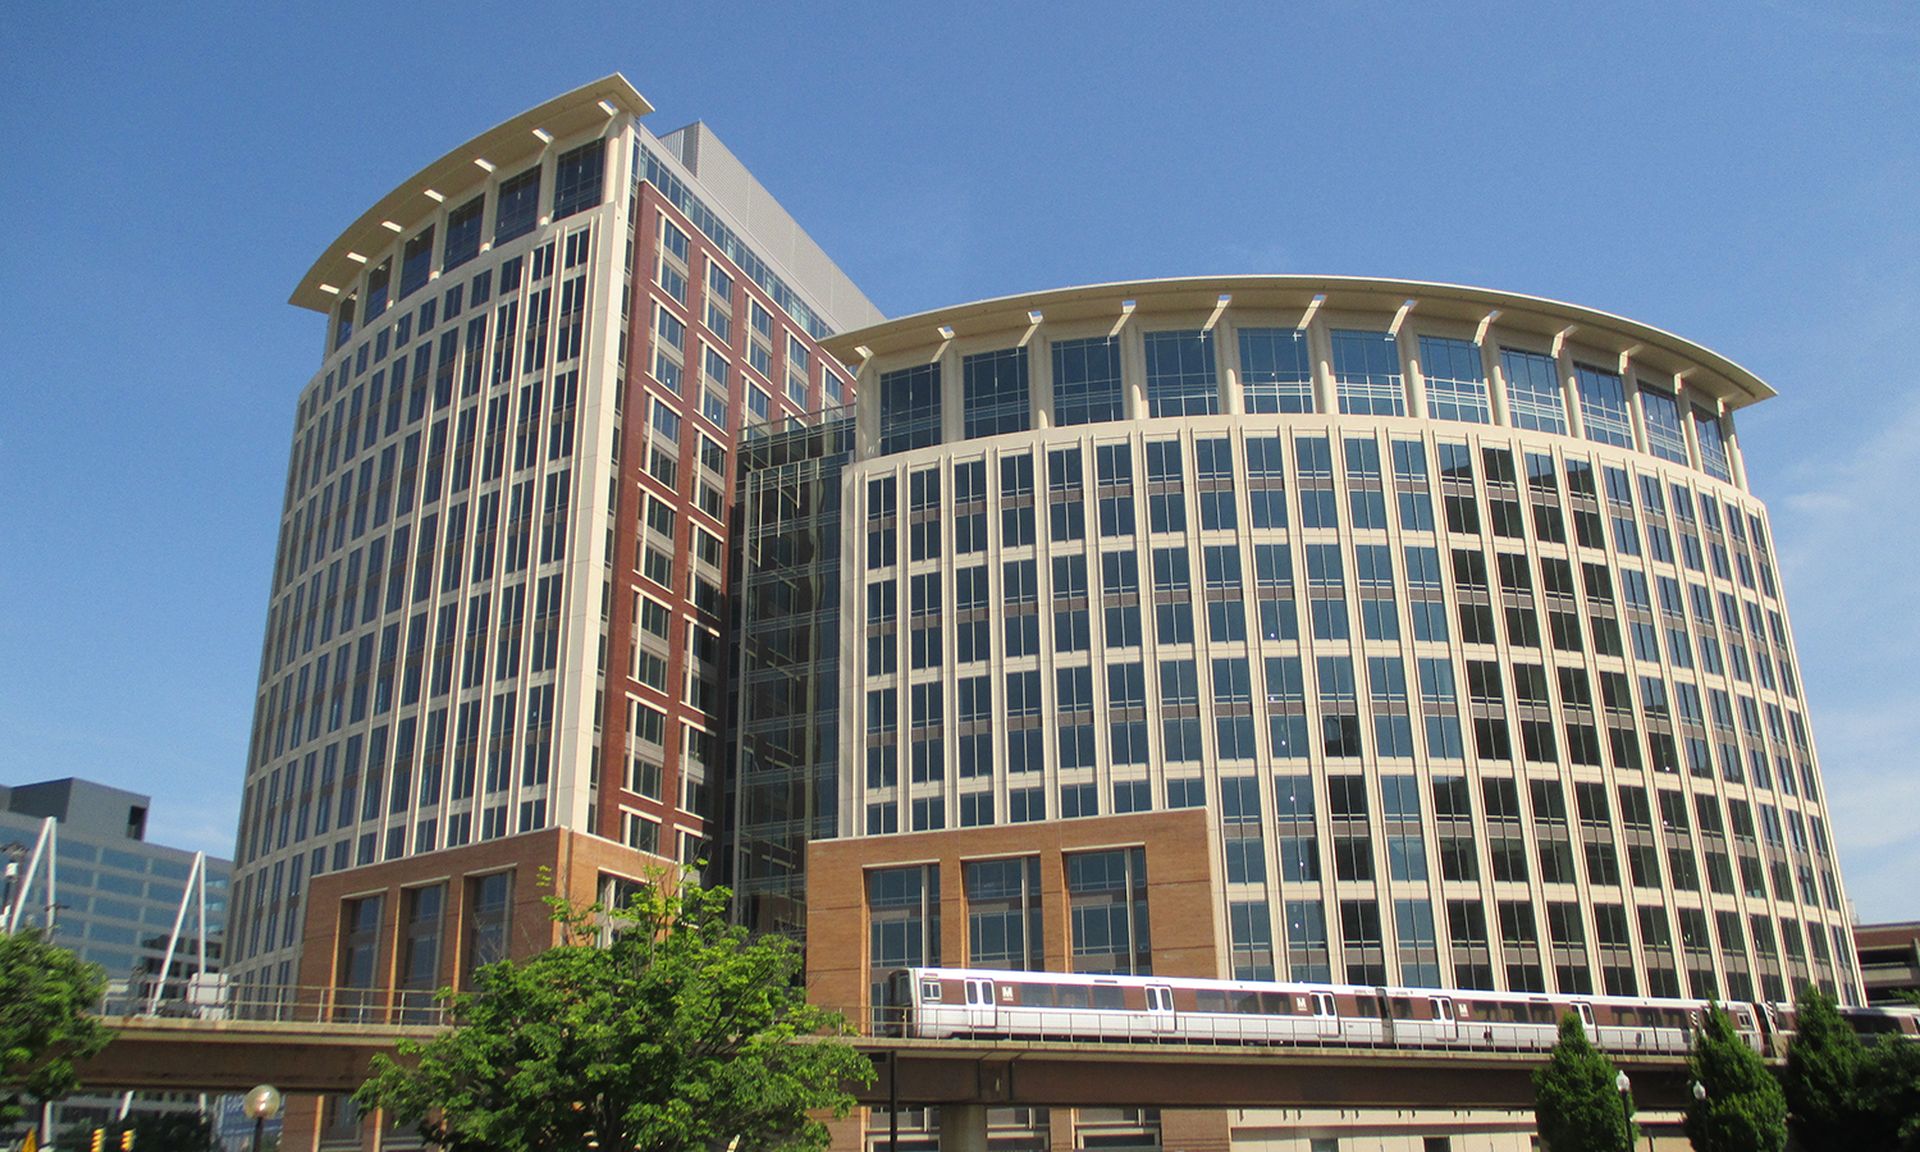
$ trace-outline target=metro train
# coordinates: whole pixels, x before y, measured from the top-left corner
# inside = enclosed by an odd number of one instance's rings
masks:
[[[1685,1053],[1710,1003],[1704,1000],[1565,995],[947,968],[911,968],[892,971],[884,983],[876,1027],[883,1034],[920,1038],[1012,1038],[1189,1043],[1338,1045],[1526,1051],[1552,1048],[1564,1013],[1576,1013],[1594,1045],[1611,1053]],[[1794,1028],[1791,1005],[1723,1002],[1741,1040],[1762,1054],[1782,1054]],[[1920,1040],[1920,1009],[1855,1008],[1842,1010],[1858,1032],[1899,1034]]]

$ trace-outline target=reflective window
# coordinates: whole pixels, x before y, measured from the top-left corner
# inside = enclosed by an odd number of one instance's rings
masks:
[[[336,981],[341,989],[370,989],[375,986],[377,957],[379,948],[382,897],[375,895],[348,902],[344,907],[343,920],[345,928],[339,954]]]
[[[399,291],[399,296],[403,299],[426,284],[430,275],[434,234],[434,229],[429,227],[407,242],[403,250]]]
[[[1649,451],[1656,456],[1682,464],[1690,463],[1678,399],[1671,393],[1649,387],[1643,383],[1640,389],[1641,404]]]
[[[868,871],[866,879],[870,933],[869,952],[874,1005],[882,1003],[881,987],[891,969],[904,967],[937,966],[941,963],[939,867],[921,865]]]
[[[968,439],[1030,428],[1030,412],[1027,349],[1021,347],[966,356],[962,360],[964,433]]]
[[[1630,448],[1634,447],[1631,419],[1625,397],[1623,381],[1618,374],[1576,362],[1576,380],[1586,438],[1598,442]]]
[[[557,220],[596,207],[601,203],[606,150],[605,140],[596,140],[561,154],[557,159],[551,218]]]
[[[1145,340],[1147,375],[1146,387],[1150,416],[1201,415],[1217,413],[1220,409],[1216,374],[1213,335],[1211,331],[1189,330],[1146,333]]]
[[[1313,411],[1313,386],[1311,361],[1305,330],[1273,328],[1246,328],[1239,331],[1240,373],[1245,410],[1250,413],[1304,413]]]
[[[1086,973],[1151,974],[1151,948],[1148,920],[1147,881],[1144,849],[1136,847],[1068,855],[1066,861],[1073,971]]]
[[[969,946],[968,963],[975,968],[1026,970],[1043,969],[1042,945],[1043,935],[1040,866],[1038,856],[1008,859],[965,862],[963,877],[968,910]]]
[[[470,986],[472,973],[477,967],[507,959],[510,935],[513,872],[505,871],[467,880],[468,921],[463,986]]]
[[[402,953],[398,975],[398,982],[403,1000],[409,1008],[424,1009],[430,1004],[433,993],[441,986],[440,963],[442,915],[445,899],[445,883],[407,890],[403,894],[405,909],[402,930]]]
[[[443,271],[449,271],[469,261],[478,255],[481,240],[484,210],[484,196],[478,196],[450,212],[448,216],[442,256]]]
[[[1710,475],[1720,480],[1731,482],[1731,468],[1721,423],[1718,417],[1704,409],[1696,407],[1693,411],[1695,431],[1700,451],[1702,468]]]
[[[335,315],[333,347],[336,351],[349,340],[352,334],[355,310],[357,305],[356,297],[349,295],[340,304]]]
[[[1419,338],[1421,364],[1425,385],[1428,414],[1431,418],[1479,423],[1490,423],[1491,415],[1480,347],[1469,341],[1428,336]]]
[[[1506,385],[1510,422],[1514,427],[1564,434],[1568,431],[1562,391],[1555,362],[1550,356],[1509,348],[1501,349],[1501,369]]]
[[[532,231],[536,224],[541,171],[538,164],[524,172],[501,182],[496,201],[496,222],[494,244],[498,246]]]
[[[1122,380],[1119,341],[1112,336],[1054,342],[1052,349],[1054,422],[1061,426],[1119,420],[1123,418],[1124,394]]]
[[[1407,414],[1398,342],[1387,333],[1336,329],[1331,332],[1335,386],[1341,413],[1398,416]]]
[[[386,260],[368,272],[366,291],[362,301],[361,327],[365,327],[385,312],[389,302],[389,291],[391,276],[391,260]]]
[[[883,374],[879,382],[879,409],[880,453],[887,454],[935,444],[940,441],[940,374],[938,365],[926,364]]]

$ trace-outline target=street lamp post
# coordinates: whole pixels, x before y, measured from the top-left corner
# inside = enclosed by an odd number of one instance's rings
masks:
[[[244,1098],[243,1111],[254,1119],[251,1152],[260,1152],[265,1121],[279,1114],[282,1104],[282,1096],[278,1089],[270,1085],[262,1084],[252,1089]]]
[[[1625,1152],[1633,1152],[1632,1143],[1632,1118],[1633,1112],[1630,1095],[1631,1081],[1626,1072],[1620,1070],[1613,1081],[1620,1098],[1622,1113],[1625,1124],[1623,1131],[1625,1139]]]

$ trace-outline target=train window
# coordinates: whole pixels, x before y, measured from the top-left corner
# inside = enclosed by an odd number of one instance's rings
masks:
[[[1262,1011],[1258,993],[1251,991],[1241,991],[1234,994],[1234,1000],[1233,1009],[1236,1013],[1258,1015]]]
[[[1284,993],[1264,992],[1260,993],[1261,1013],[1267,1015],[1290,1015],[1289,999]]]
[[[1085,986],[1071,985],[1057,985],[1058,1006],[1065,1008],[1084,1008],[1089,1005],[1088,990]]]
[[[1022,1003],[1027,1006],[1044,1007],[1051,1007],[1055,1005],[1055,986],[1050,984],[1026,984],[1022,986]]]
[[[1101,983],[1092,987],[1092,1007],[1099,1009],[1121,1009],[1125,1007],[1122,991],[1118,985]]]
[[[1371,995],[1360,995],[1355,997],[1355,1016],[1373,1017],[1380,1014],[1378,1003],[1375,997]]]
[[[942,997],[942,989],[940,983],[936,980],[925,980],[921,984],[922,997],[924,1001],[940,1001]]]
[[[1392,997],[1389,1001],[1392,1016],[1397,1019],[1414,1019],[1414,1010],[1413,1001],[1406,997]]]
[[[1196,1010],[1203,1012],[1227,1012],[1227,998],[1225,992],[1201,989],[1196,991]]]

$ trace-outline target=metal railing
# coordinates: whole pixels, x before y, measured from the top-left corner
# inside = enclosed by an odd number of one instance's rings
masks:
[[[258,1022],[376,1026],[443,1027],[450,1023],[448,1008],[432,991],[338,988],[319,986],[270,986],[224,985],[213,991],[185,980],[168,980],[155,999],[152,987],[110,989],[100,1006],[100,1015],[111,1018],[164,1018],[224,1022]]]

